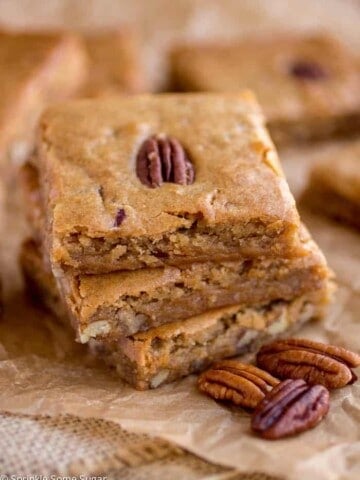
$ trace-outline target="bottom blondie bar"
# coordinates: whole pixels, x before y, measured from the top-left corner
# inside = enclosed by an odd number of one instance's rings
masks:
[[[205,368],[211,363],[223,358],[255,351],[263,342],[292,330],[308,320],[321,317],[329,300],[330,291],[328,282],[324,282],[317,288],[313,288],[310,292],[297,296],[290,301],[278,300],[250,307],[239,305],[213,310],[186,320],[171,323],[126,337],[122,336],[117,339],[90,340],[89,345],[90,351],[116,369],[120,377],[141,390],[154,388]],[[31,243],[27,242],[23,247],[21,262],[27,285],[33,296],[37,297],[62,320],[68,321],[68,316],[58,294],[56,284],[52,276],[44,269],[41,256]]]
[[[309,208],[323,213],[337,220],[344,221],[360,230],[360,141],[356,141],[351,144],[336,151],[334,154],[326,156],[315,165],[311,173],[309,185],[303,197],[303,201]]]

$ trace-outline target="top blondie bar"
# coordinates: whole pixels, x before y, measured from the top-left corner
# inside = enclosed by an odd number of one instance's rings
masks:
[[[39,175],[40,194],[45,217],[40,234],[46,255],[50,259],[54,270],[72,268],[84,273],[105,273],[117,270],[184,264],[201,261],[217,261],[264,256],[290,257],[304,254],[299,232],[300,223],[295,203],[281,169],[276,152],[265,128],[261,111],[252,92],[235,94],[170,94],[127,96],[110,99],[75,101],[52,107],[43,115],[39,126],[36,153],[32,161]]]
[[[346,136],[360,132],[360,71],[354,55],[340,42],[328,34],[292,34],[278,33],[270,36],[266,35],[248,38],[230,43],[205,43],[181,45],[173,49],[171,60],[172,86],[181,91],[207,91],[226,92],[237,91],[241,88],[248,88],[254,91],[264,111],[273,140],[277,143],[286,143],[292,141],[317,140],[336,135]]]

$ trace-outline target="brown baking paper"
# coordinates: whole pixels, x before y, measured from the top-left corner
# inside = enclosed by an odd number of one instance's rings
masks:
[[[346,480],[360,480],[360,383],[331,393],[331,412],[316,429],[290,439],[273,442],[261,440],[252,435],[249,428],[249,415],[242,410],[223,406],[198,393],[193,376],[153,391],[138,392],[121,382],[112,371],[90,359],[84,346],[74,343],[73,334],[57,323],[55,319],[26,300],[16,262],[19,242],[26,232],[18,203],[7,198],[6,213],[1,215],[2,235],[2,271],[5,299],[5,315],[0,324],[0,410],[17,413],[54,415],[67,413],[84,417],[98,417],[116,422],[129,431],[147,433],[167,439],[210,461],[236,468],[244,472],[264,472],[289,479]],[[12,1],[0,10],[0,20],[14,25],[35,24],[80,26],[114,24],[115,20],[136,20],[147,40],[147,52],[153,67],[162,63],[153,55],[157,48],[166,45],[169,38],[246,34],[257,25],[263,28],[286,27],[314,28],[320,25],[334,30],[353,46],[360,43],[358,28],[360,16],[356,1],[251,1],[182,1],[177,6],[170,2],[118,2],[107,0],[105,10],[102,2],[75,2],[53,1],[43,14],[44,1]],[[360,352],[360,234],[304,211],[301,215],[325,253],[337,276],[339,286],[334,303],[326,320],[303,327],[299,335],[334,343]],[[306,181],[306,172],[317,156],[338,146],[328,146],[282,152],[283,163],[293,191],[298,197]],[[159,15],[159,8],[165,9],[164,17]]]

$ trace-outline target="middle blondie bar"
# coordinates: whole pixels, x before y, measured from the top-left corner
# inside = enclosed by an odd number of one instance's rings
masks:
[[[244,307],[253,307],[275,301],[290,301],[304,294],[320,288],[326,289],[329,278],[329,272],[322,254],[311,239],[305,238],[303,244],[307,254],[302,257],[291,259],[264,259],[226,262],[220,263],[196,263],[183,268],[170,266],[159,268],[117,272],[99,275],[81,275],[68,271],[58,279],[58,293],[67,311],[80,342],[85,343],[94,338],[127,336],[165,324],[183,320],[213,309],[238,304]],[[33,271],[33,277],[40,270],[38,261],[29,264],[32,258],[36,258],[37,245],[30,241],[25,247],[22,263],[27,265],[26,271]]]
[[[299,236],[300,222],[294,201],[280,167],[276,152],[264,126],[262,114],[252,93],[246,92],[241,94],[182,94],[126,96],[110,100],[80,101],[52,107],[43,115],[38,134],[37,149],[32,162],[40,175],[40,196],[43,202],[44,226],[41,236],[46,256],[50,259],[54,273],[70,269],[89,274],[171,265],[178,266],[195,262],[241,260],[263,257],[292,258],[306,254]]]

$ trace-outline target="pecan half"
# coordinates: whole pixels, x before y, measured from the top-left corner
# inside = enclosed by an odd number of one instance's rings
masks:
[[[194,180],[194,168],[184,149],[178,140],[172,137],[168,137],[161,135],[154,135],[145,140],[141,146],[136,159],[136,172],[139,179],[143,184],[151,188],[159,187],[165,182],[169,182],[184,185],[192,184]]]
[[[296,338],[276,341],[262,347],[257,355],[257,365],[282,379],[286,378],[299,379],[303,379],[310,384],[321,384],[330,389],[340,388],[357,380],[357,376],[350,370],[360,365],[360,355],[349,351],[343,348],[309,340]]]
[[[248,408],[255,408],[258,404],[273,387],[279,383],[278,380],[266,372],[252,365],[242,363],[235,360],[225,360],[215,364],[208,370],[201,374],[198,379],[198,388],[204,393],[217,400],[228,400],[236,405]]]
[[[329,410],[329,392],[323,385],[315,385],[311,386],[302,380],[293,380],[289,379],[282,382],[269,393],[258,406],[253,415],[251,425],[252,429],[262,437],[268,439],[276,439],[296,434],[312,428],[322,420]]]
[[[302,80],[320,80],[325,79],[328,75],[327,73],[321,65],[315,62],[305,61],[298,61],[293,63],[290,68],[290,72],[293,76]]]

